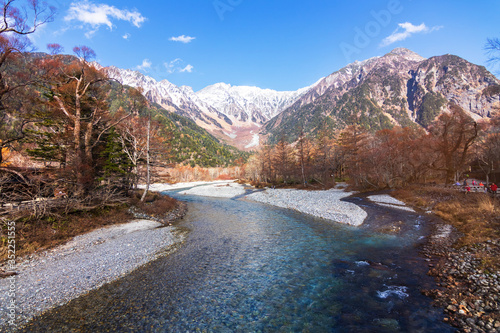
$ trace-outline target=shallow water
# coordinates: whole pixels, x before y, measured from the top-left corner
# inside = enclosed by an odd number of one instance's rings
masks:
[[[425,234],[425,216],[376,206],[362,198],[348,199],[363,206],[370,213],[364,227],[356,228],[265,205],[241,200],[221,199],[181,196],[189,202],[189,211],[179,227],[191,230],[187,240],[175,253],[144,266],[131,274],[35,319],[25,331],[89,331],[237,332],[452,332],[452,328],[442,322],[442,311],[432,307],[430,299],[421,295],[418,288],[433,286],[433,281],[425,275],[427,269],[424,260],[418,257],[416,246]],[[394,236],[376,231],[388,224],[396,224],[400,231]]]

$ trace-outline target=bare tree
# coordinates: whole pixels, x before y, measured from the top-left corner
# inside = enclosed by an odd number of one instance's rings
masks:
[[[64,50],[64,49],[60,44],[54,43],[50,43],[52,44],[47,44],[47,48],[50,54],[53,55],[61,54]]]
[[[483,124],[484,128],[475,145],[475,155],[478,165],[485,175],[487,184],[490,180],[490,175],[500,170],[500,113],[496,112],[487,124]]]
[[[141,200],[143,203],[149,190],[150,185],[151,181],[150,162],[150,148],[151,128],[151,117],[150,115],[148,119],[147,130],[146,151],[146,187],[141,198]]]
[[[430,131],[434,138],[434,150],[439,153],[440,158],[433,163],[433,167],[439,170],[444,171],[446,175],[445,180],[445,184],[450,184],[457,176],[457,172],[463,171],[468,162],[469,154],[469,150],[478,136],[479,131],[478,124],[471,118],[456,104],[450,103],[449,106],[450,112],[443,113],[431,126]]]
[[[37,0],[28,0],[24,2],[13,0],[3,1],[0,22],[0,151],[8,147],[12,147],[12,144],[22,139],[26,136],[25,129],[30,122],[19,113],[23,108],[23,100],[27,100],[23,94],[27,93],[26,89],[21,89],[33,82],[33,79],[20,75],[7,74],[7,64],[11,64],[19,59],[19,55],[29,49],[30,42],[27,36],[33,33],[42,25],[52,21],[55,14],[55,8]],[[0,152],[0,165],[2,161],[2,155]],[[16,4],[21,2],[21,6]]]
[[[34,33],[40,26],[53,20],[55,13],[55,7],[49,6],[44,2],[36,0],[28,0],[24,6],[15,6],[16,1],[18,3],[21,1],[11,0],[3,1],[2,12],[2,20],[0,23],[0,34],[7,33],[13,33],[19,35],[28,35]]]
[[[488,38],[485,47],[485,49],[489,57],[489,62],[496,64],[500,62],[500,39],[498,38]]]

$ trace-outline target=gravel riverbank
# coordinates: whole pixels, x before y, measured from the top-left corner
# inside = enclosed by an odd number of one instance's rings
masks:
[[[429,240],[425,247],[423,253],[430,258],[438,258],[429,263],[429,275],[434,276],[439,284],[439,288],[423,291],[423,293],[435,299],[435,304],[443,308],[446,315],[445,321],[458,328],[458,332],[477,332],[500,333],[500,271],[494,271],[485,268],[487,258],[500,258],[500,240],[492,240],[456,249],[451,246],[458,236],[451,230],[445,230],[443,236],[443,229],[442,225]]]
[[[251,200],[276,206],[284,208],[293,209],[303,213],[310,214],[319,217],[332,220],[336,222],[357,226],[361,225],[367,216],[366,212],[358,206],[352,203],[341,201],[339,200],[349,196],[353,193],[338,189],[333,189],[325,191],[310,191],[290,189],[268,189],[263,191],[253,193],[245,197]]]
[[[98,229],[86,234],[78,236],[64,245],[51,250],[30,256],[17,266],[17,275],[10,278],[0,279],[0,331],[10,331],[14,328],[8,321],[9,306],[13,298],[9,296],[11,284],[15,283],[16,325],[21,325],[33,317],[49,309],[66,303],[72,299],[125,275],[145,264],[172,250],[184,239],[185,235],[172,227],[165,227],[163,223],[149,220],[135,220],[130,222]]]

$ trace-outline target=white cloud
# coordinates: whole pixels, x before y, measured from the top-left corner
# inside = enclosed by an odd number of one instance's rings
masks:
[[[87,0],[82,1],[76,1],[71,4],[67,14],[64,19],[67,22],[75,20],[91,27],[92,29],[85,34],[89,38],[98,31],[99,27],[103,25],[107,26],[111,31],[113,28],[112,20],[121,20],[129,22],[139,28],[146,19],[143,15],[136,10],[131,11],[127,10],[122,10],[110,5],[102,4],[95,4]]]
[[[150,60],[148,59],[144,59],[141,65],[138,66],[134,69],[141,70],[146,70],[150,68],[151,68],[152,64]]]
[[[192,72],[194,68],[193,66],[189,64],[183,67],[184,60],[177,58],[173,60],[168,62],[165,62],[164,65],[168,73],[168,74],[177,73],[175,72],[183,73],[185,72],[190,73]]]
[[[437,26],[430,28],[423,23],[417,26],[408,22],[403,23],[399,23],[397,29],[389,36],[383,39],[380,45],[382,47],[390,45],[397,42],[402,41],[406,39],[412,35],[418,33],[429,33],[438,30],[442,28],[442,26]]]
[[[93,36],[98,30],[99,29],[94,29],[87,31],[85,34],[86,38],[91,39]]]
[[[177,37],[172,37],[168,40],[173,41],[184,43],[186,44],[191,42],[193,40],[197,38],[189,36],[182,35]]]
[[[192,65],[188,64],[185,68],[178,70],[181,72],[186,72],[191,73],[193,71],[194,67]]]
[[[182,61],[182,59],[178,58],[166,63],[165,61],[164,65],[167,70],[168,73],[170,74],[176,72],[178,69],[178,65],[176,65]]]
[[[122,37],[122,38],[127,40],[128,39],[132,36],[128,33],[125,33]]]

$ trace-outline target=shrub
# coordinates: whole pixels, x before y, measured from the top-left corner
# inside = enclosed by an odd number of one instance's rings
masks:
[[[140,201],[142,195],[142,191],[138,191],[131,200],[131,204],[135,206],[146,214],[152,216],[156,216],[163,215],[175,209],[177,206],[178,201],[175,199],[168,196],[157,193],[153,193],[149,192],[146,197],[144,202]]]

